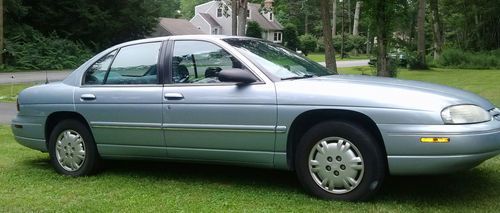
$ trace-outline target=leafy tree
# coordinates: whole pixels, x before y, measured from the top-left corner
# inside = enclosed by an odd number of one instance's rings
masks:
[[[126,1],[118,0],[60,0],[56,1],[48,0],[26,0],[22,2],[22,8],[21,12],[28,11],[24,13],[15,14],[13,18],[20,20],[14,25],[25,24],[31,26],[36,30],[41,32],[45,35],[55,32],[58,36],[72,40],[79,40],[92,47],[96,50],[102,49],[111,45],[125,41],[134,39],[143,38],[151,33],[154,27],[157,23],[157,19],[160,15],[159,0],[130,0]]]
[[[297,33],[297,29],[295,25],[291,24],[288,24],[284,27],[283,32],[283,42],[286,47],[292,50],[295,50],[299,48],[300,44]]]
[[[160,8],[159,6],[160,11],[159,13],[161,17],[174,18],[178,18],[181,14],[180,15],[177,11],[179,10],[180,12],[180,0],[157,0],[160,6]]]
[[[306,34],[299,37],[300,42],[300,46],[302,51],[305,55],[308,55],[308,53],[312,52],[316,49],[317,45],[317,38],[310,34]]]
[[[249,21],[247,25],[246,36],[251,37],[258,38],[262,38],[262,29],[258,23],[254,21]]]
[[[195,10],[195,6],[199,5],[210,1],[211,0],[180,0],[180,9],[183,17],[187,19],[191,19],[194,15]],[[166,0],[169,1],[171,0]]]
[[[417,27],[417,59],[418,65],[414,68],[421,69],[425,69],[427,68],[425,60],[426,55],[425,52],[426,47],[425,44],[425,11],[426,5],[425,0],[418,0],[418,6]]]
[[[326,68],[327,68],[335,73],[337,73],[336,61],[335,56],[335,51],[332,42],[332,37],[330,9],[329,7],[331,4],[330,0],[322,0],[320,1],[321,9],[322,25],[323,29],[323,36],[325,47],[325,58]]]

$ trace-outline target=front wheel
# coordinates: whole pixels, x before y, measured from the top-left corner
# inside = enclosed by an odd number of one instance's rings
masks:
[[[80,122],[75,120],[65,120],[58,123],[54,128],[50,135],[48,147],[51,163],[58,173],[71,176],[83,176],[88,175],[95,171],[98,163],[98,156],[97,149],[92,136],[90,132],[86,126]]]
[[[328,121],[316,125],[306,132],[300,141],[296,149],[295,162],[297,175],[299,180],[308,192],[323,199],[336,200],[340,200],[359,201],[368,199],[379,189],[386,172],[386,165],[383,152],[376,140],[370,133],[360,126],[348,122],[332,121]]]

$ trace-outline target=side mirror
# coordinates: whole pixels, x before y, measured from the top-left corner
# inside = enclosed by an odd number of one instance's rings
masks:
[[[242,69],[234,68],[232,69],[227,69],[221,70],[218,74],[218,80],[222,82],[234,82],[247,84],[255,82],[258,80],[250,71]]]

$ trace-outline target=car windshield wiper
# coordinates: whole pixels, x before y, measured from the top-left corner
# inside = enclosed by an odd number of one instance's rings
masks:
[[[310,78],[315,77],[315,75],[309,74],[304,74],[306,75],[299,76],[295,76],[291,77],[281,78],[281,80],[285,80],[298,79]]]

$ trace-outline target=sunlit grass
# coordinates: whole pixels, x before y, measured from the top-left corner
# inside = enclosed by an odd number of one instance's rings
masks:
[[[21,83],[19,84],[0,84],[0,102],[15,102],[18,94],[19,92],[28,87],[35,85],[39,83]]]
[[[500,70],[495,70],[491,69],[487,70],[459,69],[452,69],[434,68],[430,70],[419,71],[404,69],[399,69],[398,78],[402,79],[415,80],[441,84],[463,89],[473,92],[489,100],[497,106],[500,106]],[[339,73],[344,74],[363,74],[372,75],[375,73],[375,69],[366,65],[365,67],[361,67],[339,68]]]
[[[306,194],[302,190],[295,175],[291,172],[241,167],[143,161],[135,162],[108,162],[104,170],[95,176],[80,178],[67,177],[56,174],[49,164],[48,155],[21,146],[14,141],[8,126],[0,126],[0,212],[29,212],[47,211],[70,212],[79,211],[92,212],[96,211],[103,212],[115,211],[138,212],[178,211],[191,212],[239,212],[243,211],[258,212],[425,212],[443,211],[448,212],[496,212],[500,207],[500,157],[495,158],[472,170],[450,175],[437,176],[388,177],[381,192],[371,202],[359,203],[338,202],[319,200]]]
[[[340,56],[341,55],[336,55],[336,60],[339,61],[358,60],[365,59],[369,59],[370,56],[365,54],[360,54],[356,55],[349,55],[349,56],[342,59]],[[325,54],[323,53],[309,53],[306,57],[316,62],[325,62]]]

